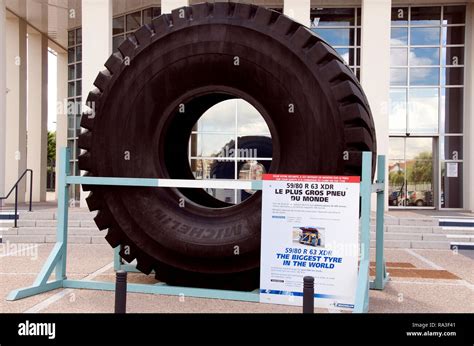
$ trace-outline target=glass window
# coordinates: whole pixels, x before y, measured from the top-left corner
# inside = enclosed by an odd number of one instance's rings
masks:
[[[80,80],[79,79],[76,83],[76,96],[78,96],[82,94],[82,81]]]
[[[407,66],[408,63],[407,54],[408,51],[407,48],[393,48],[391,49],[391,53],[390,60],[391,66]]]
[[[390,71],[390,84],[393,86],[407,86],[407,81],[408,77],[407,71],[409,70],[406,68],[392,68]]]
[[[311,23],[312,27],[325,26],[355,26],[355,10],[352,8],[326,8],[324,9],[317,9],[311,11],[312,19]]]
[[[149,9],[145,9],[143,12],[143,25],[147,24],[151,24],[153,16],[152,14],[152,10],[150,7]]]
[[[465,16],[466,11],[466,7],[464,6],[445,6],[443,10],[443,24],[464,24],[466,15]]]
[[[113,21],[113,35],[124,33],[125,29],[125,17],[123,16],[119,16],[121,17],[114,18]]]
[[[350,54],[350,49],[348,48],[337,48],[336,50],[338,53],[348,65],[353,66],[354,64],[354,54]]]
[[[68,97],[74,97],[75,95],[75,83],[73,82],[69,82],[68,85]]]
[[[332,46],[350,46],[354,45],[354,29],[337,29],[333,28],[329,29],[325,28],[317,28],[313,30]]]
[[[75,137],[75,123],[74,125],[75,114],[68,113],[68,135],[67,133],[68,138],[72,138]],[[72,106],[71,108],[73,108]]]
[[[68,32],[68,46],[72,46],[75,45],[75,31],[73,30],[69,31]]]
[[[196,143],[196,157],[234,157],[235,150],[235,146],[234,135],[214,134],[191,134],[191,143]]]
[[[438,88],[414,88],[409,90],[408,113],[408,126],[407,133],[438,133],[438,113],[439,105]]]
[[[82,64],[80,63],[78,63],[74,66],[76,66],[76,79],[81,79],[82,77]]]
[[[117,36],[113,37],[113,50],[114,52],[118,51],[118,48],[120,45],[125,39],[126,38],[122,35]]]
[[[441,18],[441,7],[411,7],[411,25],[439,25]]]
[[[390,89],[390,101],[389,124],[389,129],[391,133],[406,133],[407,104],[407,89]]]
[[[441,71],[441,85],[462,86],[464,83],[464,68],[460,67],[451,67],[447,68],[442,68]]]
[[[76,49],[76,61],[81,61],[82,59],[82,46],[77,46]]]
[[[159,16],[160,14],[161,16],[161,8],[159,7],[153,7],[152,9],[152,13],[153,19]]]
[[[411,45],[434,45],[439,46],[440,38],[440,27],[431,27],[427,28],[423,27],[410,27],[411,41]]]
[[[392,8],[391,21],[392,19],[392,25],[404,25],[408,24],[408,17],[409,11],[408,7],[396,7]]]
[[[408,28],[403,28],[395,27],[391,29],[391,45],[394,46],[401,46],[408,45]]]
[[[437,86],[439,83],[439,68],[428,68],[422,67],[424,68],[410,68],[410,85],[415,86]]]
[[[76,30],[76,44],[78,45],[82,44],[82,29],[80,28]]]
[[[441,63],[443,66],[448,65],[463,65],[464,63],[464,48],[462,47],[445,47],[447,48],[442,48],[441,53]]]
[[[439,52],[439,48],[410,48],[410,65],[413,66],[439,65],[440,59]]]
[[[142,21],[141,20],[141,13],[142,12],[139,11],[126,15],[126,31],[134,31],[138,29],[141,25]]]
[[[68,51],[68,63],[73,63],[75,60],[75,49],[73,48],[69,48]]]
[[[73,64],[68,66],[68,80],[72,80],[75,79],[75,65]]]
[[[463,133],[463,106],[464,102],[463,97],[464,88],[440,88],[441,98],[441,111],[440,115],[441,121],[440,125],[441,129],[440,128],[441,133]]]
[[[405,139],[401,137],[390,137],[389,142],[389,158],[395,160],[403,160],[405,156]]]
[[[443,32],[442,41],[443,46],[447,45],[460,44],[464,44],[465,40],[465,34],[464,36],[465,27],[463,26],[456,26],[452,27],[443,27],[442,34]]]

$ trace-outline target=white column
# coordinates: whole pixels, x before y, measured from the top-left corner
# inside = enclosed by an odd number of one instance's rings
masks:
[[[464,189],[464,208],[468,210],[474,211],[474,125],[474,4],[467,4],[467,11],[466,16],[467,20],[466,27],[466,64],[465,62],[466,70],[465,98],[464,131]]]
[[[6,191],[5,190],[5,152],[6,140],[5,136],[6,132],[6,22],[6,13],[5,0],[0,0],[0,196],[4,196]],[[0,203],[0,208],[3,204],[3,199]]]
[[[7,89],[6,102],[6,131],[5,138],[6,142],[5,151],[5,185],[6,193],[13,186],[27,167],[27,162],[26,141],[27,137],[26,130],[26,106],[27,102],[26,77],[27,70],[26,47],[26,23],[13,15],[9,15],[6,21],[6,32],[7,36],[6,45],[6,85]],[[19,184],[18,201],[22,203],[25,199],[26,179]],[[7,202],[14,202],[15,197],[13,193]]]
[[[188,0],[162,0],[161,3],[161,7],[162,13],[171,13],[172,10],[180,7],[187,6],[189,5]]]
[[[57,51],[57,86],[56,128],[56,169],[60,168],[59,162],[60,154],[60,149],[67,146],[67,133],[68,129],[67,118],[67,82],[68,78],[67,73],[67,52]],[[59,175],[58,171],[56,171],[56,183],[55,190],[57,199]]]
[[[361,83],[370,103],[371,109],[375,124],[377,140],[377,151],[378,155],[388,155],[389,135],[389,124],[388,115],[389,109],[390,77],[390,41],[391,19],[391,0],[362,0],[361,47]],[[386,187],[388,192],[388,173],[386,164]],[[375,207],[374,199],[371,207]],[[388,205],[387,198],[386,199],[386,207]]]
[[[306,26],[310,27],[310,22],[311,0],[284,0],[283,9],[283,13],[294,20]]]
[[[82,69],[83,105],[86,102],[88,93],[94,88],[93,83],[99,72],[105,69],[104,64],[112,53],[112,0],[82,0]],[[88,194],[81,190],[80,203],[80,207],[87,207],[85,200]]]
[[[48,41],[45,36],[32,29],[28,33],[28,124],[27,141],[28,145],[27,152],[28,167],[32,169],[34,173],[33,190],[33,202],[46,201],[47,158],[47,106],[48,100],[47,96],[48,62]]]

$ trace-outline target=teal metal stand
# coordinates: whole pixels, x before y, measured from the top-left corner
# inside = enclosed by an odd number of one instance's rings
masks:
[[[115,282],[67,279],[66,272],[69,194],[69,185],[79,184],[119,186],[167,187],[204,188],[229,188],[262,190],[262,181],[193,180],[95,177],[70,176],[68,161],[70,156],[68,148],[61,148],[60,153],[60,162],[58,182],[58,207],[57,240],[48,258],[34,282],[31,286],[17,289],[9,293],[6,300],[16,300],[60,288],[71,288],[115,291]],[[355,312],[368,312],[368,292],[369,286],[381,290],[388,279],[385,269],[383,253],[383,231],[384,183],[384,157],[379,157],[379,172],[377,184],[371,184],[371,153],[363,153],[363,170],[361,186],[362,213],[361,218],[361,257],[356,297]],[[149,284],[140,284],[128,283],[127,292],[170,295],[258,302],[259,298],[258,289],[250,292],[170,286],[163,283]],[[370,215],[370,199],[372,191],[377,192],[377,257],[376,278],[372,285],[369,281]],[[137,271],[134,265],[128,264],[123,264],[119,254],[119,246],[114,251],[114,270]]]

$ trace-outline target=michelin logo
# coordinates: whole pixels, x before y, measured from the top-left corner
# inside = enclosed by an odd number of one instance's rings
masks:
[[[23,323],[19,323],[18,328],[18,336],[46,336],[50,339],[55,339],[55,323],[40,323],[30,322],[27,320]]]

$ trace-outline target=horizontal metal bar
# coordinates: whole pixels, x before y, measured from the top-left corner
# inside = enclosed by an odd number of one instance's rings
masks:
[[[258,290],[248,292],[224,290],[195,288],[189,287],[169,286],[163,283],[151,284],[145,284],[127,283],[127,292],[140,293],[146,293],[168,295],[173,295],[187,297],[191,297],[215,299],[220,299],[241,301],[258,302],[259,300],[259,295]],[[82,280],[68,280],[68,279],[63,282],[64,288],[73,288],[92,289],[112,291],[115,290],[115,283],[113,282]]]
[[[72,176],[71,176],[66,177],[66,184],[106,185],[111,186],[124,186],[147,187],[164,187],[187,188],[205,188],[228,189],[237,189],[258,190],[262,190],[262,181],[258,180],[249,181],[239,180],[211,179],[205,180],[183,179],[166,179],[144,178],[127,178],[105,177]]]

